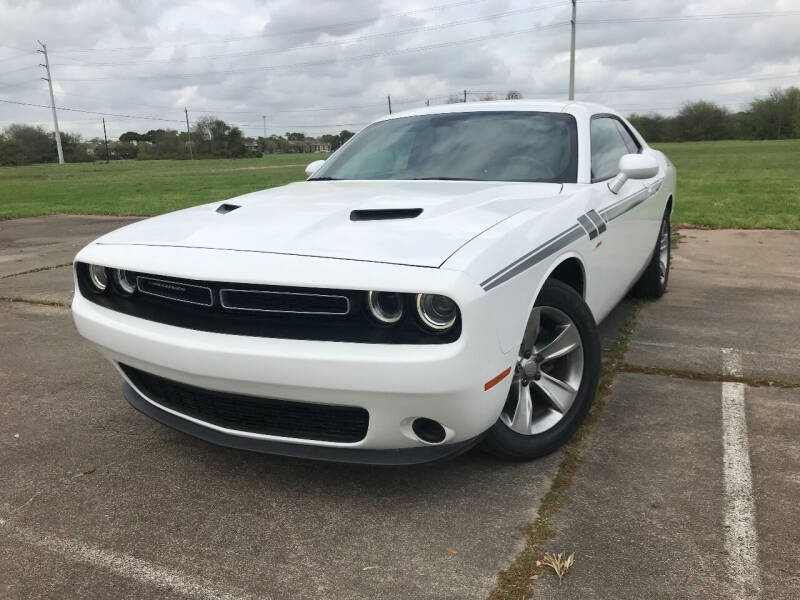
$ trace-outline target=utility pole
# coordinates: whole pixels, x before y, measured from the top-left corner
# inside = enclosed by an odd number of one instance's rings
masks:
[[[467,91],[465,88],[464,93],[464,103],[468,102],[467,101]]]
[[[185,106],[185,113],[187,133],[187,142],[189,150],[190,156],[190,160],[193,160],[192,144],[191,140],[191,136],[189,124],[188,114],[188,110]]]
[[[37,39],[42,48],[42,49],[36,51],[44,55],[45,64],[39,64],[46,69],[47,77],[43,77],[42,79],[48,81],[51,104],[57,150],[59,160],[59,164],[64,164],[64,160],[60,134],[57,118],[50,68],[46,45]]]
[[[109,163],[110,159],[108,143],[106,130],[106,126],[105,122],[104,117],[102,118],[104,134],[105,145],[107,160],[106,159],[107,164]]]
[[[266,121],[266,115],[262,115],[263,125],[263,130],[265,140],[267,138]]]
[[[576,30],[576,4],[577,0],[571,0],[572,5],[571,28],[570,64],[569,79],[569,100],[574,100],[575,63]]]
[[[390,95],[387,95],[387,99],[388,103],[389,114],[392,114],[391,99]]]

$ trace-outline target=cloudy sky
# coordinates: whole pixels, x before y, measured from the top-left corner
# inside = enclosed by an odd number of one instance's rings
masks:
[[[570,0],[199,0],[195,1],[117,0],[0,0],[0,100],[41,105],[46,107],[0,102],[0,129],[15,121],[52,126],[37,39],[47,43],[61,128],[91,137],[102,134],[101,113],[105,114],[110,139],[126,131],[185,127],[183,108],[188,107],[190,121],[211,113],[240,126],[248,136],[262,135],[265,114],[268,134],[299,130],[311,135],[358,128],[388,111],[386,97],[391,94],[394,111],[447,101],[448,96],[468,90],[470,99],[515,88],[527,98],[565,98],[567,94],[570,27]],[[578,0],[576,98],[600,102],[624,111],[673,113],[686,101],[708,98],[736,111],[753,98],[779,86],[800,85],[800,4],[795,0],[708,0],[692,2],[673,0]]]

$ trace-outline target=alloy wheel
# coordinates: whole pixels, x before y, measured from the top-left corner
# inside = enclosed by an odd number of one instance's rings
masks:
[[[508,397],[500,418],[503,423],[516,433],[527,435],[536,435],[549,430],[562,420],[574,403],[583,377],[584,360],[583,345],[578,327],[566,313],[554,307],[538,306],[533,309],[527,323]]]

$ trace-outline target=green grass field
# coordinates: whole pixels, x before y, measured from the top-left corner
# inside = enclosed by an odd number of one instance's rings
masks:
[[[142,215],[155,215],[194,205],[225,199],[246,193],[304,179],[304,166],[313,161],[328,156],[323,154],[280,154],[262,158],[183,161],[113,161],[109,163],[48,164],[19,167],[0,167],[0,219],[56,213]]]
[[[145,215],[158,214],[197,204],[226,199],[237,195],[302,179],[306,164],[325,155],[289,154],[252,159],[185,161],[117,161],[109,163],[0,167],[0,219],[55,213]],[[735,141],[658,144],[678,168],[678,189],[674,221],[681,224],[716,227],[800,229],[800,140],[777,141]]]
[[[800,140],[772,140],[768,141],[731,141],[658,144],[654,146],[665,153],[676,166],[678,173],[676,205],[674,216],[674,223],[719,228],[757,228],[800,229]]]

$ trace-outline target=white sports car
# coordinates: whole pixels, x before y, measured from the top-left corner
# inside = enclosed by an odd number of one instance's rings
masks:
[[[597,325],[633,286],[638,294],[658,298],[666,289],[670,257],[670,218],[675,194],[675,169],[662,153],[651,149],[626,119],[607,107],[577,102],[509,101],[448,105],[390,115],[373,122],[330,157],[308,165],[308,180],[141,221],[103,236],[80,251],[75,260],[76,289],[72,308],[77,329],[110,359],[124,379],[124,397],[141,412],[169,426],[217,444],[284,455],[373,464],[409,464],[452,456],[480,443],[492,453],[520,460],[550,453],[569,439],[588,412],[601,368]]]

